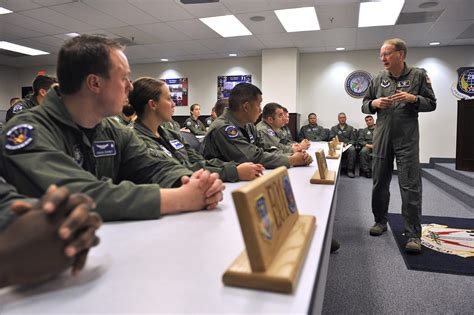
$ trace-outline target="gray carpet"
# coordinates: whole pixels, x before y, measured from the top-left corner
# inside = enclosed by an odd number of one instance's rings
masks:
[[[329,268],[323,310],[325,314],[474,314],[474,277],[413,271],[407,269],[390,230],[378,238],[369,235],[368,228],[374,223],[371,211],[371,179],[361,178],[351,179],[341,175],[339,187],[334,236],[342,245],[338,252],[330,256]],[[423,214],[429,215],[474,218],[474,209],[458,201],[423,178]],[[400,213],[401,203],[397,176],[393,176],[391,187],[391,199],[389,212]]]

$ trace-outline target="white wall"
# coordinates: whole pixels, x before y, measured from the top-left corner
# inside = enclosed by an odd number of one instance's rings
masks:
[[[344,111],[347,115],[348,123],[358,128],[365,127],[364,116],[361,112],[362,99],[356,99],[349,96],[345,91],[344,84],[347,75],[354,70],[364,70],[374,75],[384,69],[378,59],[379,50],[366,51],[302,54],[300,60],[300,94],[301,124],[306,124],[306,117],[311,112],[317,113],[319,124],[327,128],[337,124],[337,114]],[[430,157],[455,157],[457,109],[457,100],[451,92],[451,86],[457,81],[457,68],[467,66],[474,66],[474,46],[459,46],[455,47],[421,48],[409,48],[406,61],[410,65],[425,68],[430,76],[435,94],[437,98],[437,111],[426,113],[421,113],[419,118],[420,130],[420,156],[421,162],[428,162]]]
[[[8,110],[9,106],[9,102],[11,98],[16,97],[21,97],[21,88],[18,82],[18,72],[16,68],[4,66],[0,66],[0,109],[4,110]]]
[[[217,100],[217,76],[222,75],[252,74],[252,83],[261,87],[261,57],[245,57],[241,58],[232,58],[209,60],[190,61],[131,65],[131,73],[130,78],[133,80],[142,76],[146,76],[163,79],[172,78],[187,77],[189,86],[189,104],[198,103],[201,105],[201,115],[209,115],[212,108]],[[20,86],[31,85],[31,82],[40,68],[46,71],[46,74],[55,75],[56,71],[54,67],[36,67],[20,70],[19,82]],[[175,115],[189,115],[189,107],[179,106],[175,110]]]

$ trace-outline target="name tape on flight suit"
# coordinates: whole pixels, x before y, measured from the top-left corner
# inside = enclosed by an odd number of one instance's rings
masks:
[[[94,157],[114,156],[116,155],[116,151],[115,142],[112,140],[108,140],[106,141],[95,141],[92,146],[93,148],[93,153]]]

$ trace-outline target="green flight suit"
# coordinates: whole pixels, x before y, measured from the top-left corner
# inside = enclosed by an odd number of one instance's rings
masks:
[[[179,132],[181,128],[179,123],[176,121],[172,119],[171,120],[163,123],[160,125],[164,128],[177,131]]]
[[[104,119],[93,129],[81,129],[73,122],[56,89],[51,89],[47,94],[43,104],[12,119],[7,125],[4,134],[0,137],[2,153],[0,159],[6,180],[18,188],[19,192],[28,196],[40,197],[51,184],[68,187],[71,192],[83,192],[90,195],[95,201],[97,205],[96,211],[101,215],[104,221],[131,219],[147,219],[158,218],[160,214],[160,186],[165,187],[179,186],[181,176],[193,174],[177,162],[170,159],[158,159],[150,155],[144,142],[137,137],[133,130],[122,126],[111,118]]]
[[[283,153],[293,153],[291,145],[281,143],[279,138],[276,133],[270,125],[263,120],[256,125],[258,136],[262,141],[264,150],[270,152],[276,150]]]
[[[206,128],[202,122],[198,119],[196,119],[192,116],[188,117],[190,118],[187,118],[184,124],[184,127],[188,129],[195,135],[205,135],[206,133]]]
[[[128,121],[124,119],[121,115],[111,117],[114,119],[122,125],[128,128],[133,128],[134,124],[134,122],[132,120]]]
[[[158,129],[160,136],[158,139],[148,128],[137,121],[135,124],[134,129],[138,136],[144,141],[152,155],[159,155],[165,158],[170,158],[178,160],[181,164],[192,171],[196,171],[203,168],[212,172],[218,173],[223,182],[236,182],[240,180],[237,172],[237,163],[233,162],[225,162],[218,159],[205,160],[203,156],[191,146],[186,141],[181,135],[179,131],[178,132],[160,127]]]
[[[295,141],[294,140],[291,131],[288,126],[289,125],[285,125],[276,131],[276,135],[280,138],[280,143],[285,144],[293,144],[297,142]]]
[[[214,121],[207,133],[202,143],[201,152],[206,159],[218,158],[224,161],[234,161],[239,163],[248,162],[261,163],[265,168],[270,169],[282,166],[290,167],[288,155],[276,152],[266,152],[263,148],[263,144],[258,136],[254,124],[250,123],[241,128],[230,110],[226,108],[223,114]]]
[[[5,182],[5,180],[0,176],[0,232],[7,227],[7,225],[11,223],[17,216],[17,215],[13,213],[10,209],[11,204],[16,200],[20,200],[24,202],[28,202],[33,203],[37,201],[36,199],[31,199],[17,193],[16,189],[12,186]]]
[[[7,122],[16,115],[29,110],[39,105],[36,98],[37,97],[32,94],[30,94],[23,99],[19,102],[12,106],[8,109],[6,114],[5,121]]]
[[[342,129],[339,124],[331,127],[329,138],[332,139],[338,136],[339,141],[345,144],[353,144],[343,153],[343,157],[347,157],[347,167],[348,171],[354,171],[356,159],[356,151],[355,146],[357,142],[357,138],[355,129],[351,126],[347,124]]]
[[[360,166],[362,170],[366,173],[370,170],[371,172],[372,168],[372,149],[365,147],[366,144],[373,144],[373,138],[374,128],[376,127],[370,128],[367,127],[359,132],[358,141],[359,146],[360,145],[361,149],[359,153],[360,161]]]
[[[396,159],[397,164],[399,184],[402,201],[402,212],[405,222],[405,229],[408,237],[421,237],[422,190],[421,175],[419,161],[419,138],[418,113],[436,110],[436,99],[429,79],[424,69],[409,67],[405,64],[403,72],[399,78],[393,77],[388,71],[384,71],[373,78],[363,99],[362,112],[368,114],[377,114],[377,122],[374,133],[372,206],[375,222],[386,224],[390,195],[389,191],[393,168],[393,160]],[[418,96],[415,103],[397,103],[387,109],[373,109],[370,103],[377,98],[390,96],[394,94],[397,89]]]
[[[318,125],[313,125],[307,124],[300,128],[299,140],[302,141],[300,140],[306,139],[310,141],[328,141],[329,135],[329,134],[328,130]]]

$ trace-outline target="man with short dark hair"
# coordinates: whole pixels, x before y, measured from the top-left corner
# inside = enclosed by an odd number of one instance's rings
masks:
[[[355,129],[351,126],[346,123],[346,114],[342,112],[338,114],[338,118],[339,124],[332,127],[330,133],[330,140],[338,136],[339,141],[343,142],[345,147],[349,147],[343,152],[343,157],[347,157],[347,173],[348,177],[353,178],[355,177],[354,171],[355,167],[356,155],[355,145],[357,141]]]
[[[252,162],[261,164],[266,168],[275,168],[281,166],[301,166],[311,164],[312,158],[305,152],[297,152],[289,156],[286,154],[274,152],[266,152],[263,148],[263,144],[257,133],[254,123],[258,118],[261,112],[262,93],[259,88],[249,83],[240,83],[234,87],[230,94],[229,101],[229,108],[226,108],[223,114],[216,119],[208,131],[202,143],[201,151],[206,159],[217,158],[226,161],[234,161],[239,163],[248,162]]]
[[[269,103],[264,106],[262,114],[262,119],[256,126],[257,131],[258,135],[261,139],[263,144],[263,148],[267,151],[279,151],[283,153],[292,153],[302,151],[302,148],[297,143],[291,144],[285,144],[281,143],[281,139],[278,137],[277,133],[284,124],[284,113],[283,108],[280,104],[274,103]]]
[[[215,111],[215,107],[214,106],[211,110],[211,115],[207,118],[205,122],[206,128],[209,128],[212,123],[217,117],[217,115]]]
[[[219,99],[215,104],[214,109],[216,116],[216,118],[222,115],[226,107],[227,109],[228,105],[228,100],[224,99]]]
[[[30,109],[42,103],[45,96],[50,87],[57,82],[56,78],[45,75],[37,75],[32,83],[33,89],[33,94],[26,97],[22,100],[9,108],[6,115],[6,121],[9,121],[13,116]]]
[[[310,113],[308,116],[308,124],[303,126],[300,128],[299,139],[301,140],[306,139],[310,141],[328,141],[329,135],[326,129],[325,129],[317,124],[317,115],[314,113]]]
[[[372,160],[373,138],[373,134],[375,126],[373,116],[367,115],[365,118],[365,120],[367,127],[359,132],[358,143],[361,148],[359,154],[360,160],[360,164],[361,172],[368,178],[372,178]]]
[[[155,219],[164,214],[215,208],[222,197],[223,184],[217,174],[202,170],[193,173],[172,159],[160,159],[151,155],[145,144],[131,129],[123,127],[110,117],[119,114],[133,86],[128,78],[130,68],[122,46],[113,40],[98,36],[82,35],[71,39],[64,44],[59,52],[57,70],[60,89],[49,89],[43,104],[11,120],[7,125],[1,139],[2,152],[0,159],[5,171],[4,177],[25,195],[39,197],[52,182],[67,187],[73,192],[83,192],[89,194],[97,204],[97,210],[105,221],[133,219]]]
[[[362,112],[368,114],[377,114],[377,124],[374,132],[372,210],[374,217],[375,223],[369,230],[370,235],[379,236],[387,230],[387,217],[390,195],[390,184],[392,176],[394,158],[397,162],[398,177],[402,203],[402,212],[405,223],[405,233],[407,240],[405,251],[411,253],[421,253],[421,245],[422,186],[419,159],[419,138],[418,113],[434,111],[436,107],[436,98],[432,88],[430,79],[424,69],[407,66],[405,62],[407,51],[406,43],[402,39],[394,38],[385,41],[380,50],[380,59],[385,70],[372,79],[363,101]]]

